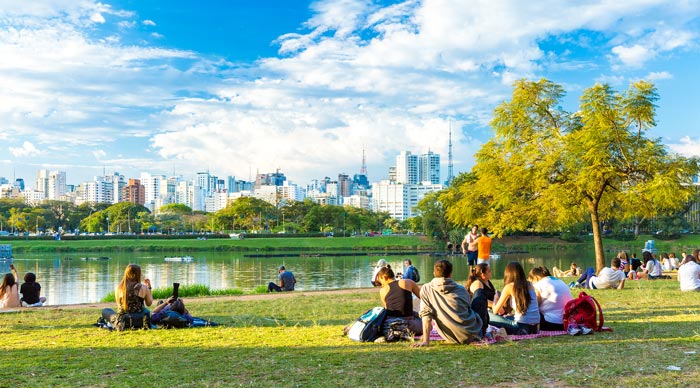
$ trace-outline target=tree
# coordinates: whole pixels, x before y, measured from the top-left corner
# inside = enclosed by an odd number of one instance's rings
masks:
[[[597,269],[605,265],[601,228],[603,219],[630,213],[652,216],[659,212],[678,210],[689,200],[691,195],[690,179],[698,170],[698,160],[669,154],[659,139],[646,138],[646,132],[654,126],[655,103],[659,98],[652,84],[643,81],[635,82],[625,93],[618,93],[609,86],[598,84],[584,91],[579,111],[571,115],[559,106],[565,90],[560,86],[544,79],[537,82],[522,80],[515,83],[512,99],[496,107],[491,125],[496,134],[476,153],[475,181],[459,186],[459,199],[447,209],[448,219],[465,226],[468,219],[487,226],[498,235],[514,231],[544,231],[561,230],[588,217],[592,227]],[[645,200],[649,206],[640,206]]]

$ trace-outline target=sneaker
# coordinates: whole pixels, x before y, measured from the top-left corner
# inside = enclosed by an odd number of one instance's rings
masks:
[[[580,325],[582,326],[579,326],[581,331],[581,334],[585,335],[592,334],[594,330],[584,325]]]
[[[582,333],[582,329],[576,324],[570,324],[567,329],[568,334],[574,336],[580,335]]]

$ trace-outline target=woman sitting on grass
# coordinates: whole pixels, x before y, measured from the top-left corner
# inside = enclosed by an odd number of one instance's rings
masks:
[[[407,321],[409,330],[416,335],[422,335],[422,321],[413,309],[413,302],[412,295],[420,298],[420,289],[414,281],[409,279],[403,279],[395,280],[395,274],[389,265],[380,269],[377,275],[377,279],[382,287],[380,290],[380,298],[383,306],[387,312],[387,317],[398,317]]]
[[[116,313],[111,308],[105,308],[102,312],[103,318],[109,322],[113,323],[119,320],[122,315],[143,313],[146,317],[145,321],[147,327],[150,323],[150,311],[144,306],[151,306],[153,299],[151,291],[151,283],[149,279],[145,279],[141,284],[141,278],[142,274],[140,266],[133,264],[129,264],[126,268],[122,279],[115,291],[115,298],[118,305],[118,309]],[[134,327],[141,327],[137,325]]]
[[[656,279],[661,278],[662,274],[662,270],[659,261],[655,259],[649,251],[643,251],[643,259],[644,263],[642,272],[638,274],[640,279],[647,279],[652,280]]]
[[[501,327],[505,328],[508,334],[536,334],[539,330],[540,314],[538,305],[536,292],[533,286],[527,279],[522,265],[516,261],[508,263],[504,272],[504,287],[498,300],[489,315],[490,324],[497,327]],[[503,308],[509,302],[514,312],[513,316],[506,316],[498,315],[504,313]]]
[[[563,320],[563,316],[566,304],[569,300],[573,299],[569,287],[561,280],[551,276],[546,267],[540,266],[531,269],[528,276],[529,280],[534,283],[533,286],[536,292],[540,313],[540,329],[549,331],[564,330]]]
[[[498,298],[498,292],[491,282],[492,274],[492,270],[488,263],[481,263],[471,267],[471,273],[466,283],[466,287],[472,299],[478,289],[483,289],[487,300],[488,308],[492,308],[497,300]]]
[[[580,276],[581,274],[581,268],[577,267],[576,263],[571,263],[570,268],[569,270],[565,271],[563,271],[556,267],[553,267],[552,270],[553,275],[558,278],[565,277],[571,277]]]
[[[680,283],[680,291],[691,291],[700,292],[700,266],[693,255],[687,255],[678,269],[678,280]]]
[[[20,307],[21,305],[19,296],[17,279],[18,280],[17,272],[13,264],[10,265],[11,272],[4,275],[2,282],[0,284],[0,309]]]
[[[27,272],[24,277],[24,282],[21,286],[20,291],[22,295],[21,301],[23,307],[38,307],[43,306],[46,302],[46,298],[41,296],[40,297],[41,288],[40,284],[36,282],[36,275],[31,272]]]

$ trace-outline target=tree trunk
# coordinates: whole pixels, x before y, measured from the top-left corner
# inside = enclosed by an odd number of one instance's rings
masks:
[[[605,258],[601,231],[599,219],[597,210],[593,205],[589,205],[590,210],[593,235],[594,246],[596,258],[596,274],[605,266]]]

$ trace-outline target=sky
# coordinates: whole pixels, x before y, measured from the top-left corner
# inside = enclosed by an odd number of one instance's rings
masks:
[[[385,180],[398,152],[406,149],[417,155],[432,151],[441,155],[442,179],[446,179],[450,129],[455,174],[472,169],[475,152],[494,134],[488,125],[495,107],[509,98],[514,80],[546,78],[565,87],[564,109],[575,112],[581,92],[597,83],[606,83],[621,92],[640,79],[652,81],[658,89],[657,125],[647,135],[660,139],[673,152],[700,157],[700,103],[695,93],[700,89],[700,0],[595,0],[577,1],[462,0],[386,1],[360,0],[161,1],[149,0],[44,0],[20,1],[0,0],[0,177],[21,178],[32,188],[38,169],[66,171],[68,184],[78,184],[95,176],[117,172],[136,179],[143,172],[190,177],[201,171],[247,180],[259,173],[280,171],[295,183],[359,172],[364,151],[370,181]]]

